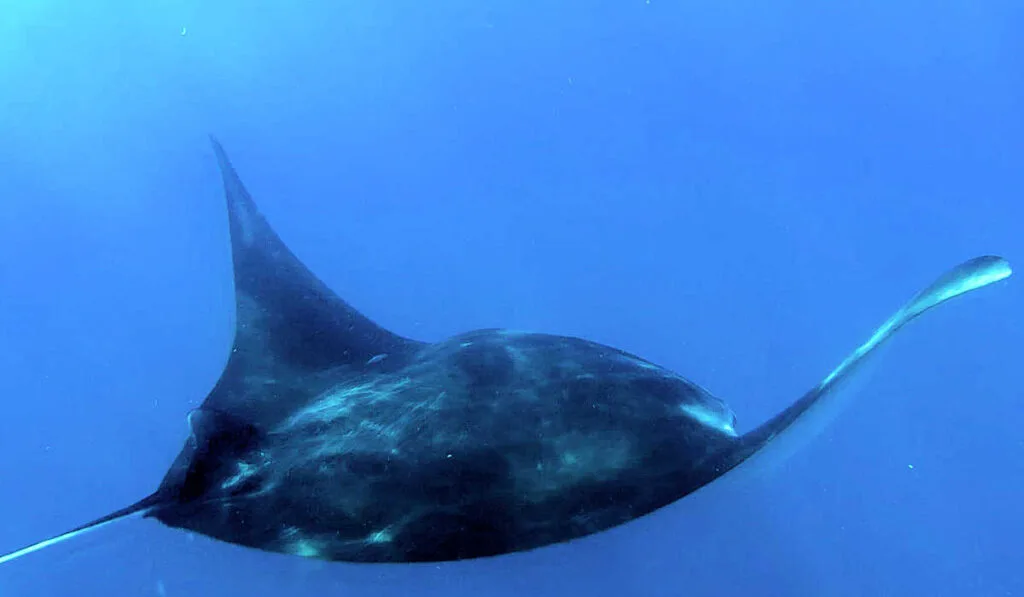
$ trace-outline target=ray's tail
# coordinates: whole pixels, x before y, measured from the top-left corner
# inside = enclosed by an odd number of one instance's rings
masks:
[[[7,554],[0,556],[0,565],[4,564],[32,553],[81,536],[87,533],[119,521],[134,517],[142,516],[161,503],[160,497],[155,493],[142,500],[66,532],[32,544]]]

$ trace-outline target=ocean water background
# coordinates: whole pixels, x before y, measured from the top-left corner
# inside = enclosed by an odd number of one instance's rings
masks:
[[[430,341],[469,328],[503,326],[578,335],[633,351],[686,375],[729,401],[748,430],[813,385],[907,297],[948,267],[977,254],[998,253],[1020,263],[1024,248],[1024,6],[1014,2],[717,3],[621,2],[270,2],[3,0],[0,20],[0,551],[7,551],[113,510],[151,491],[186,437],[185,415],[210,390],[225,360],[234,322],[228,241],[219,177],[206,134],[219,135],[267,217],[299,256],[345,298],[389,329]],[[1020,429],[1024,289],[1013,278],[927,315],[900,335],[837,423],[768,478],[703,492],[636,523],[578,543],[507,558],[443,566],[369,567],[321,563],[249,551],[136,520],[0,567],[2,597],[298,595],[415,596],[949,595],[1024,596],[1018,543],[1024,534],[1024,443]]]

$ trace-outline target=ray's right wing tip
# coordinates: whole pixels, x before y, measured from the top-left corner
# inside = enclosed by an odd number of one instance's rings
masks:
[[[931,284],[912,299],[898,317],[905,320],[909,320],[929,309],[956,297],[993,284],[1009,277],[1012,273],[1012,268],[1005,258],[993,255],[986,255],[970,259],[948,270]]]
[[[978,287],[990,284],[1007,278],[1011,276],[1013,272],[1012,267],[1008,260],[1000,256],[992,255],[987,255],[972,259],[965,264],[965,267],[969,267],[973,272],[972,278],[976,279],[979,283]]]

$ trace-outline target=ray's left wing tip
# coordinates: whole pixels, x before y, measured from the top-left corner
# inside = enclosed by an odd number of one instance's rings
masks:
[[[231,163],[222,144],[216,136],[212,133],[208,135],[212,147],[216,155],[219,164],[223,170],[227,170],[231,168]]]

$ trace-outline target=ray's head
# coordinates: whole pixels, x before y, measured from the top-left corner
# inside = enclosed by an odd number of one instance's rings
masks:
[[[263,435],[256,427],[230,414],[203,408],[191,412],[188,417],[189,436],[179,454],[165,476],[158,491],[169,505],[187,506],[234,497],[255,491],[258,481],[258,475],[247,475],[245,479],[237,479],[239,467],[260,451]]]

